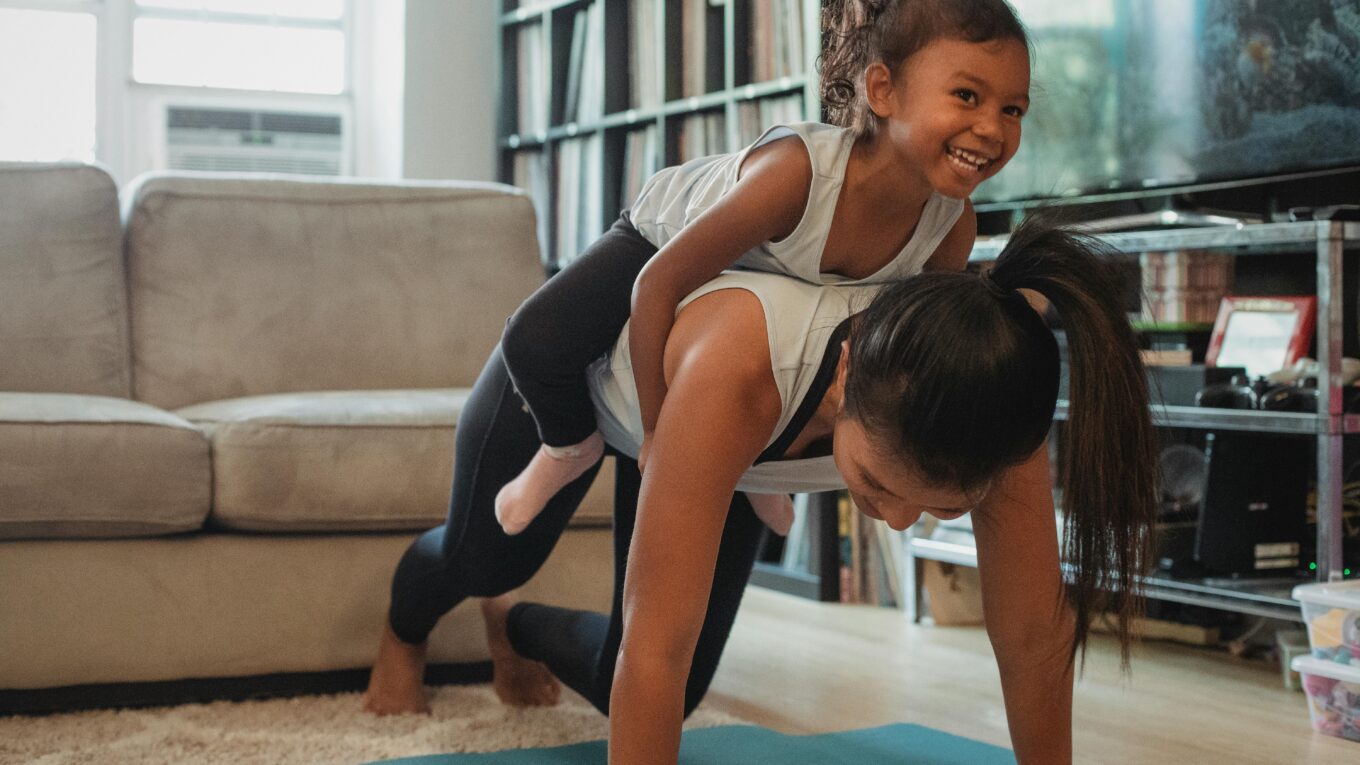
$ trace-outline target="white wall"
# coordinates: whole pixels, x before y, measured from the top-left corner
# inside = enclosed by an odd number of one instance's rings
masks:
[[[402,145],[406,60],[405,35],[405,3],[401,0],[364,0],[353,4],[355,16],[352,28],[355,53],[352,69],[352,85],[355,105],[354,116],[355,174],[362,177],[400,179],[404,174]]]
[[[431,179],[496,180],[496,114],[498,29],[496,21],[499,2],[491,0],[406,0],[406,46],[403,173],[406,178]]]

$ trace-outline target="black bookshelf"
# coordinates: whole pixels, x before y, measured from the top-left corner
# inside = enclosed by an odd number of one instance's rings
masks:
[[[550,272],[576,255],[581,247],[606,229],[649,174],[694,156],[734,151],[752,141],[766,122],[818,119],[821,113],[814,67],[821,0],[504,0],[499,25],[501,87],[498,108],[498,179],[527,189],[534,197],[544,261]]]

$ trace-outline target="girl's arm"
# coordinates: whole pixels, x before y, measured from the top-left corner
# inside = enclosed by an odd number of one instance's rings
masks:
[[[1071,761],[1072,645],[1073,617],[1065,600],[1046,446],[1041,448],[1024,463],[1005,472],[973,515],[986,626],[998,662],[1012,744],[1019,763],[1062,763]]]
[[[723,528],[738,478],[755,460],[777,425],[781,402],[771,372],[763,314],[757,298],[744,290],[721,290],[692,302],[678,319],[665,354],[671,386],[658,420],[651,465],[642,478],[637,519],[630,548],[623,590],[623,631],[610,700],[609,762],[618,764],[675,763],[678,757],[685,690],[697,641],[705,618]]]
[[[638,276],[633,293],[629,345],[645,437],[640,463],[646,468],[647,452],[666,391],[663,369],[663,354],[679,301],[731,265],[744,253],[768,240],[779,239],[791,233],[803,216],[811,181],[811,161],[801,141],[794,138],[776,140],[751,152],[744,161],[737,184],[725,195],[657,252]]]
[[[947,271],[962,272],[966,266],[976,239],[977,225],[975,210],[970,200],[965,200],[965,208],[954,225],[925,264],[924,271]]]

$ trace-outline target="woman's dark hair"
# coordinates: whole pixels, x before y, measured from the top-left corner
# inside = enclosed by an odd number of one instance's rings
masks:
[[[1059,470],[1064,520],[1064,560],[1071,568],[1071,596],[1076,618],[1073,653],[1084,648],[1092,618],[1107,610],[1117,615],[1123,660],[1127,667],[1131,623],[1144,603],[1137,582],[1151,558],[1151,529],[1157,513],[1157,443],[1149,412],[1146,382],[1135,336],[1125,314],[1110,251],[1097,241],[1054,226],[1033,215],[1013,233],[989,274],[927,272],[882,289],[851,329],[845,412],[862,423],[876,445],[920,471],[930,483],[975,492],[1007,468],[1025,460],[1044,444],[1051,425],[1059,384],[1059,354],[1054,335],[1018,289],[1033,290],[1048,301],[1065,326],[1069,346],[1070,404]]]
[[[1004,0],[825,0],[822,16],[821,52],[818,61],[821,97],[831,124],[851,129],[857,138],[874,134],[877,118],[868,106],[864,91],[863,74],[869,64],[881,61],[896,74],[903,61],[937,39],[950,38],[979,43],[1012,38],[1029,48],[1028,36],[1014,9]]]

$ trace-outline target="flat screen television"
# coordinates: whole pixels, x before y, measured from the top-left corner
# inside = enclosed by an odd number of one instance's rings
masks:
[[[1040,201],[1118,198],[1360,169],[1360,0],[1012,0],[1033,39],[1032,108],[1025,118],[1021,148],[1009,166],[977,189],[973,199],[980,210],[1019,207]]]

